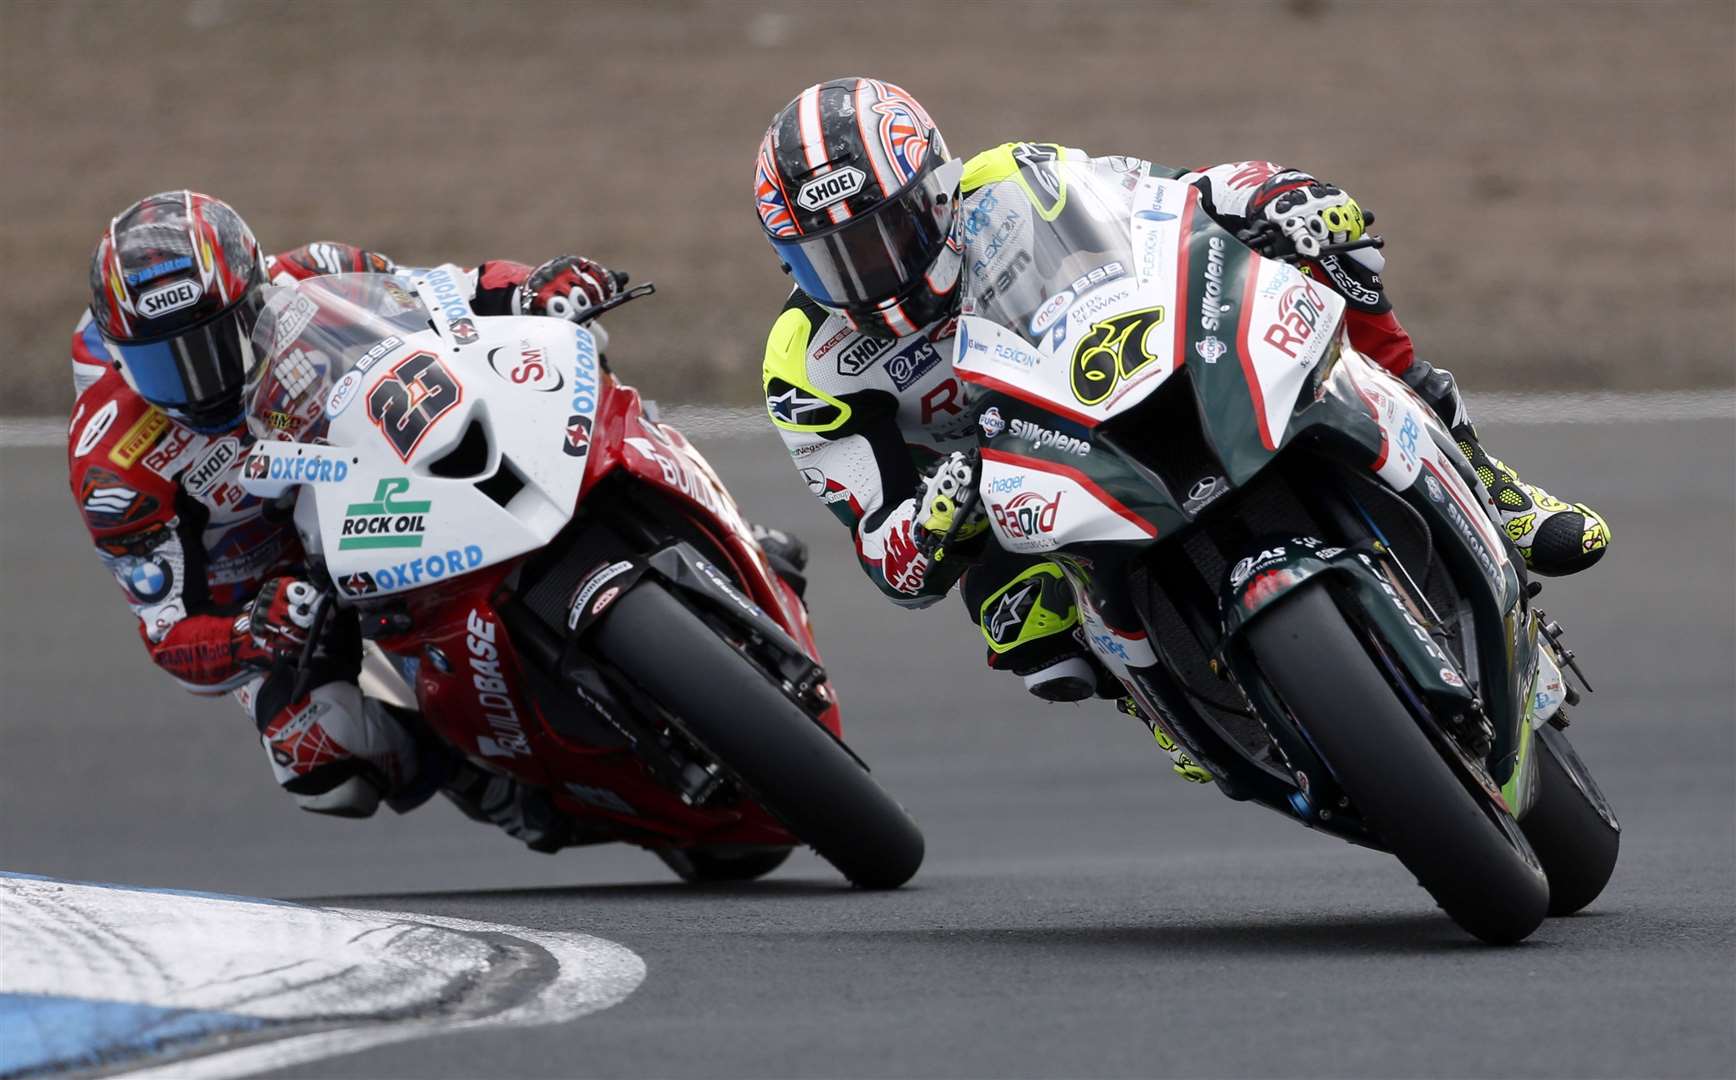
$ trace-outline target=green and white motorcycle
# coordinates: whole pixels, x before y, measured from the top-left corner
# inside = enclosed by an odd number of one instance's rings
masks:
[[[1564,734],[1573,657],[1532,599],[1537,594],[1474,473],[1439,420],[1407,387],[1353,350],[1342,332],[1343,300],[1286,261],[1262,257],[1210,219],[1191,185],[1135,171],[1119,162],[1026,159],[972,196],[955,369],[972,387],[981,430],[977,496],[1001,547],[1052,558],[1073,588],[1079,620],[1096,656],[1122,680],[1147,721],[1183,747],[1232,799],[1255,801],[1324,832],[1396,855],[1458,925],[1487,942],[1520,941],[1546,918],[1579,910],[1599,895],[1614,867],[1621,831],[1611,808]]]

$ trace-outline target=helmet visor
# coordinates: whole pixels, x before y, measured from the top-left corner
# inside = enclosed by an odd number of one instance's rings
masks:
[[[141,397],[155,405],[173,410],[190,411],[238,396],[254,359],[249,337],[259,309],[259,290],[253,290],[242,300],[202,324],[155,341],[106,341],[111,355],[124,367]]]
[[[925,169],[905,187],[867,213],[856,215],[820,232],[792,238],[772,237],[771,242],[799,288],[818,303],[833,308],[871,307],[896,296],[927,273],[945,245],[952,228],[960,166],[956,161]]]

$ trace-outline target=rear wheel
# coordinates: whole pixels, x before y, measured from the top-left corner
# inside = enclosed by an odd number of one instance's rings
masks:
[[[786,846],[716,846],[706,847],[660,849],[655,854],[684,881],[695,884],[753,881],[773,871],[787,860],[792,850]]]
[[[1548,884],[1516,823],[1455,763],[1450,763],[1411,715],[1321,584],[1313,584],[1279,600],[1248,627],[1248,638],[1257,662],[1278,697],[1287,705],[1359,812],[1454,921],[1483,941],[1501,944],[1522,940],[1541,924],[1549,904]]]
[[[1568,915],[1583,909],[1601,893],[1612,874],[1619,853],[1620,827],[1605,797],[1563,732],[1547,725],[1536,731],[1539,793],[1535,802],[1520,824],[1544,868],[1550,887],[1549,915]]]
[[[797,706],[754,665],[655,580],[644,580],[615,602],[594,632],[594,647],[613,666],[670,713],[684,732],[703,748],[765,808],[855,884],[864,888],[895,888],[910,879],[921,865],[926,844],[918,827],[831,735]]]

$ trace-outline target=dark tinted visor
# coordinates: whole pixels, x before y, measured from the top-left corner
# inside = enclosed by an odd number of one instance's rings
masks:
[[[953,224],[958,169],[947,163],[925,170],[896,194],[867,213],[854,216],[823,231],[795,238],[772,238],[773,245],[801,290],[820,304],[834,308],[872,306],[896,296],[928,272],[944,246]]]
[[[158,340],[146,342],[107,341],[108,347],[130,376],[140,395],[152,404],[175,410],[189,410],[239,394],[252,365],[253,355],[249,339],[259,308],[260,290],[252,290],[247,297],[202,324]]]

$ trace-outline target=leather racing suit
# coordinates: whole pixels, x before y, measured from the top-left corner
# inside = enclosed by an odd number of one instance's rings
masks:
[[[72,492],[102,562],[118,583],[153,662],[189,691],[207,696],[233,691],[259,732],[277,781],[308,810],[365,817],[385,794],[393,808],[406,811],[455,778],[450,752],[423,735],[415,714],[363,695],[357,684],[363,651],[352,621],[335,620],[339,629],[316,656],[309,691],[292,702],[292,674],[283,666],[266,668],[250,645],[247,611],[263,583],[276,576],[304,574],[304,555],[287,509],[243,492],[237,477],[252,440],[244,424],[227,433],[206,436],[179,424],[135,394],[109,356],[88,311],[74,332],[71,353],[76,398],[69,428],[68,463]],[[328,273],[395,271],[388,257],[343,244],[314,243],[269,257],[266,276],[277,285]],[[510,314],[513,295],[532,269],[516,262],[487,261],[465,276],[478,314]],[[462,809],[476,817],[476,808],[454,794]]]

